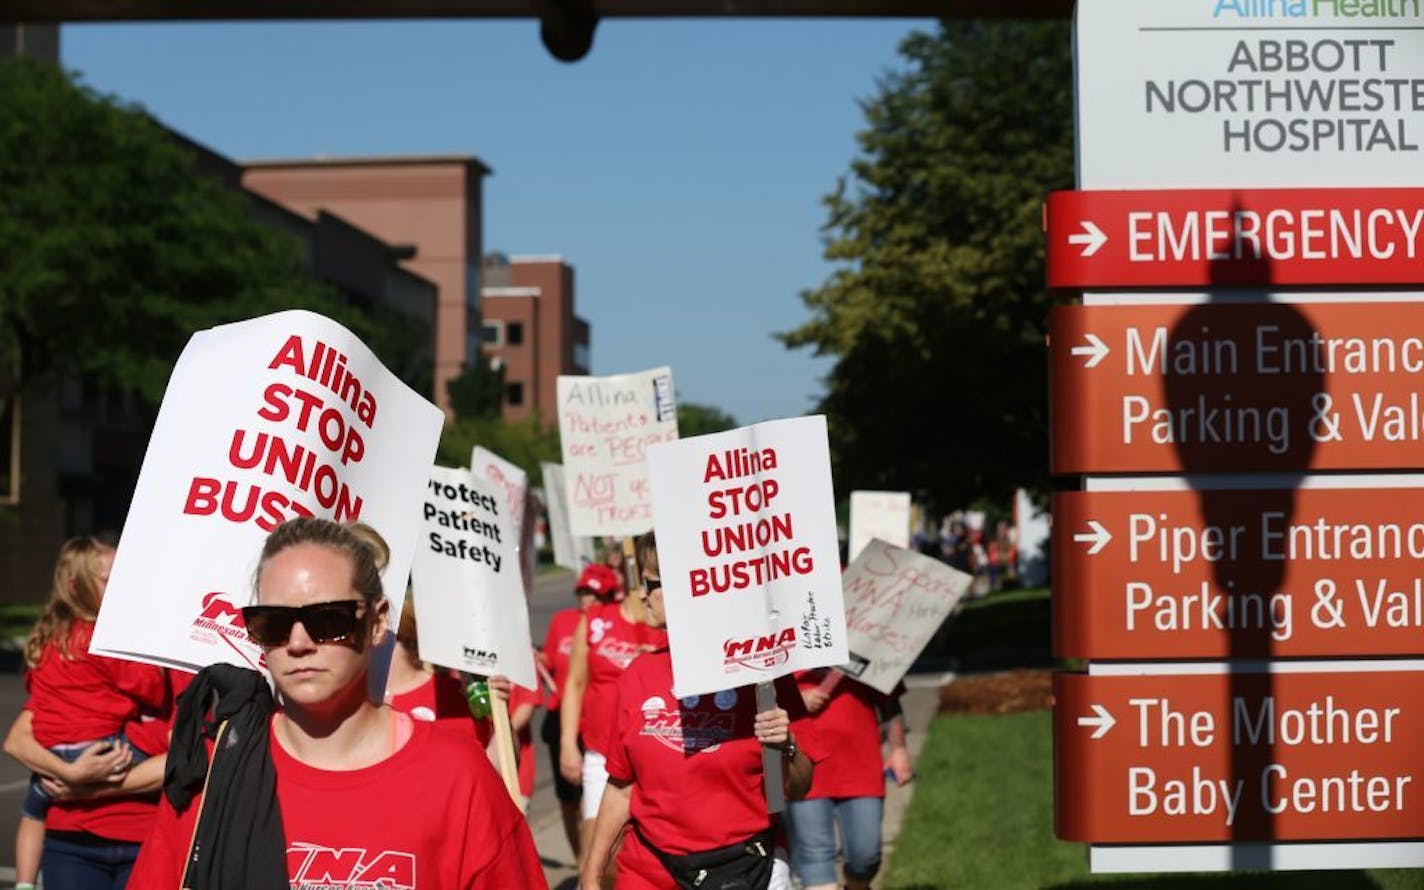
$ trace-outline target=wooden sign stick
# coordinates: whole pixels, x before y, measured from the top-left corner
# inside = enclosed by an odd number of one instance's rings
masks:
[[[518,772],[507,701],[492,693],[489,697],[490,703],[490,717],[494,730],[494,737],[498,767],[512,800],[518,805],[523,801],[520,790]]]

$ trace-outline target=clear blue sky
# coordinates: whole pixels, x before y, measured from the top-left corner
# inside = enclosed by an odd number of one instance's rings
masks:
[[[515,254],[562,254],[576,270],[578,312],[593,326],[592,371],[599,376],[670,364],[681,399],[719,406],[745,423],[806,413],[814,404],[830,361],[784,348],[770,336],[807,318],[797,293],[822,281],[830,267],[821,259],[822,198],[848,170],[864,120],[857,102],[874,94],[878,77],[898,65],[897,46],[903,35],[932,21],[888,20],[709,20],[603,21],[587,58],[571,65],[557,62],[542,48],[534,21],[478,21],[72,25],[63,29],[63,62],[96,88],[143,105],[166,123],[234,159],[408,153],[471,153],[494,168],[485,190],[485,247]]]

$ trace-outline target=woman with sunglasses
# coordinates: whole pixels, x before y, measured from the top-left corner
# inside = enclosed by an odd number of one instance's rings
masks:
[[[371,532],[322,519],[302,518],[283,523],[267,539],[256,571],[256,604],[242,610],[249,634],[264,650],[265,662],[281,702],[264,736],[275,773],[275,797],[285,842],[285,868],[291,887],[413,886],[440,888],[546,887],[529,829],[487,759],[472,755],[468,739],[371,702],[367,689],[372,650],[386,636],[388,609]],[[223,845],[251,847],[251,835],[236,829],[220,833],[198,851],[194,840],[199,811],[214,807],[223,815],[236,811],[218,795],[253,796],[260,784],[234,780],[219,784],[224,738],[220,735],[206,790],[179,813],[173,806],[174,788],[170,782],[154,829],[141,853],[133,879],[136,887],[259,886],[227,875],[200,885],[190,880],[195,870],[235,859]],[[261,848],[247,857],[264,862],[274,851]],[[237,798],[250,812],[266,804]]]
[[[789,799],[801,798],[809,790],[819,745],[790,676],[775,682],[778,706],[759,712],[752,686],[678,699],[674,694],[670,652],[665,648],[638,658],[618,680],[613,727],[607,751],[608,784],[600,802],[587,860],[580,873],[582,890],[601,890],[603,871],[621,832],[624,840],[618,855],[618,890],[668,890],[697,885],[697,874],[706,869],[700,885],[779,889],[791,887],[786,860],[774,854],[780,828],[768,813],[762,752],[767,748],[780,751],[784,794]],[[654,535],[641,537],[636,554],[643,578],[641,592],[650,626],[665,627],[666,620]]]

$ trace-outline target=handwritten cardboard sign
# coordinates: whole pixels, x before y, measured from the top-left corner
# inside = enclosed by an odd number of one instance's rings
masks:
[[[537,683],[532,653],[528,614],[515,535],[504,492],[463,469],[433,467],[421,507],[423,537],[412,564],[412,585],[417,616],[420,658],[434,664],[482,675],[503,674],[519,685],[532,690]]]
[[[850,658],[842,670],[863,683],[889,695],[970,586],[973,577],[936,560],[877,539],[870,542],[844,574],[843,580]]]
[[[218,662],[259,667],[261,651],[248,640],[239,609],[252,601],[254,571],[265,536],[287,518],[311,515],[370,524],[385,537],[392,554],[384,576],[393,627],[397,621],[417,535],[420,497],[437,445],[444,414],[390,373],[355,335],[333,321],[306,311],[288,311],[195,333],[174,368],[144,461],[90,649],[96,653],[193,670]]]
[[[563,466],[557,463],[541,462],[541,473],[543,478],[546,506],[548,513],[551,540],[555,564],[565,568],[579,570],[594,559],[593,539],[585,536],[577,537],[572,534],[569,522],[566,484]]]
[[[837,535],[825,417],[817,416],[770,422],[648,448],[648,462],[676,693],[680,696],[709,693],[771,679],[798,670],[845,663],[847,654]]]
[[[626,536],[647,532],[653,525],[645,451],[651,445],[678,439],[672,373],[664,367],[638,373],[605,377],[560,376],[557,381],[559,421],[571,530],[577,536],[605,535]]]
[[[470,469],[475,478],[489,483],[501,491],[508,506],[510,521],[515,532],[525,596],[531,595],[537,563],[537,549],[535,545],[535,524],[539,513],[538,506],[528,482],[527,474],[522,468],[478,444],[472,450]]]
[[[911,512],[911,495],[906,492],[874,491],[853,491],[850,496],[850,510],[848,560],[854,561],[871,540],[877,538],[899,547],[909,547]]]

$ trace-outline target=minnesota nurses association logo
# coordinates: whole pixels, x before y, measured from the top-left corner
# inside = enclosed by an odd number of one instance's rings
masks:
[[[652,737],[668,748],[682,754],[714,751],[733,737],[735,726],[734,713],[695,709],[696,703],[689,708],[676,701],[671,708],[662,696],[651,696],[642,703],[643,726],[640,735]]]
[[[255,645],[248,636],[240,609],[221,591],[213,591],[204,595],[199,613],[192,623],[189,639],[211,645],[224,645],[231,648],[246,663],[255,669],[265,670],[265,658],[260,648]]]
[[[385,888],[389,890],[416,890],[416,860],[413,854],[401,851],[374,851],[357,847],[336,849],[313,844],[297,842],[287,848],[288,873],[291,877],[291,888],[305,890],[355,890],[359,888]]]
[[[788,627],[776,633],[739,639],[731,638],[723,641],[725,671],[731,672],[741,667],[762,671],[771,670],[787,662],[797,645],[796,628]]]

